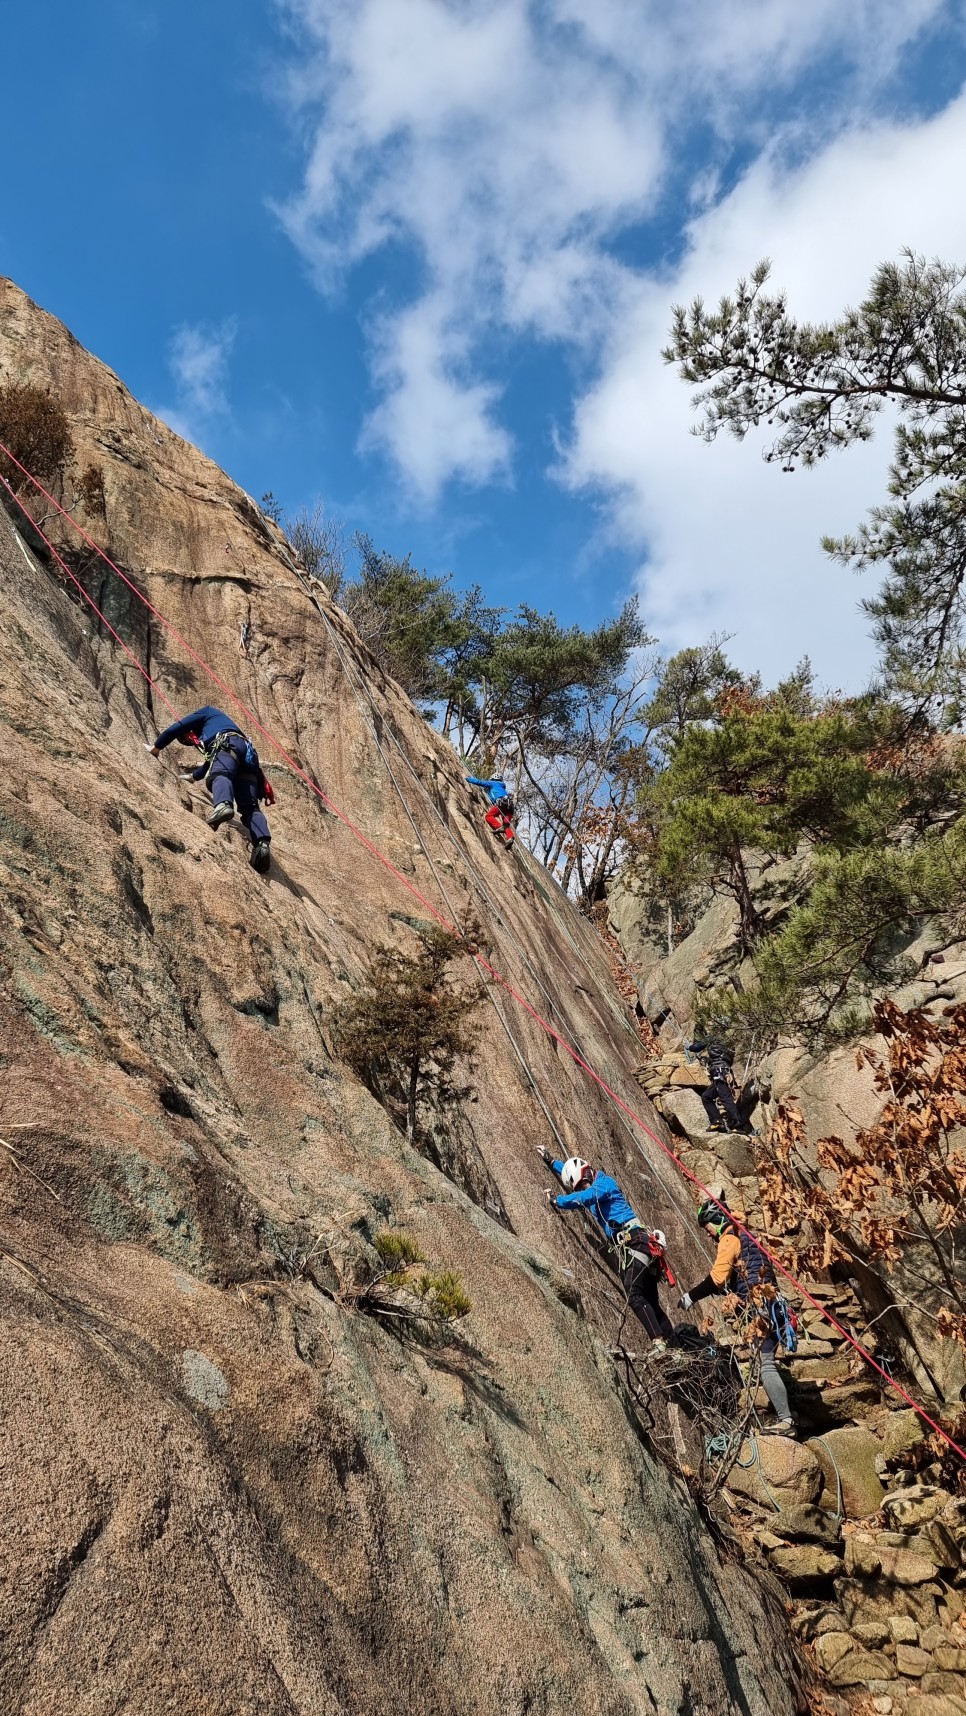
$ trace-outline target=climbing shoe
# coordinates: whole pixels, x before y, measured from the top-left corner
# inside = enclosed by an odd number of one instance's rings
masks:
[[[792,1419],[778,1421],[772,1424],[761,1427],[761,1433],[771,1435],[787,1437],[796,1437],[796,1425]]]
[[[252,867],[259,873],[264,873],[268,871],[270,864],[270,843],[266,840],[262,840],[253,845],[249,861]]]
[[[215,828],[234,818],[234,809],[231,803],[221,803],[214,806],[205,819],[210,827]]]

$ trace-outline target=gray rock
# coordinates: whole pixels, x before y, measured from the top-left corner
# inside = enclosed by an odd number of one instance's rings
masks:
[[[880,1652],[855,1650],[842,1658],[829,1672],[828,1679],[833,1686],[850,1686],[861,1685],[874,1680],[888,1681],[896,1678],[896,1669],[889,1657]]]
[[[920,1678],[935,1666],[931,1654],[919,1647],[899,1642],[896,1648],[896,1667],[899,1673],[909,1677]]]
[[[875,1469],[875,1458],[880,1449],[877,1439],[867,1430],[860,1428],[839,1428],[831,1431],[807,1444],[814,1452],[823,1469],[825,1480],[822,1504],[834,1507],[839,1482],[841,1486],[844,1510],[850,1519],[864,1519],[882,1508],[886,1493]]]
[[[792,1540],[817,1543],[830,1548],[838,1545],[841,1537],[841,1523],[832,1515],[811,1504],[802,1504],[784,1509],[775,1519],[774,1526],[783,1536]]]
[[[847,1654],[855,1648],[852,1637],[844,1632],[829,1632],[820,1636],[815,1643],[816,1658],[823,1672],[827,1673]]]
[[[747,1466],[734,1466],[728,1476],[728,1489],[769,1507],[773,1497],[782,1509],[815,1502],[822,1486],[822,1469],[811,1446],[776,1437],[759,1437],[743,1444],[739,1459],[750,1462]],[[758,1464],[754,1461],[756,1445]]]
[[[876,1649],[884,1647],[890,1643],[891,1637],[890,1628],[885,1620],[871,1620],[858,1623],[851,1628],[853,1637],[868,1648]]]
[[[775,1570],[794,1591],[795,1587],[812,1585],[815,1581],[834,1577],[840,1570],[841,1564],[838,1558],[819,1546],[812,1544],[797,1544],[769,1552],[769,1562]]]
[[[188,1394],[199,1404],[211,1412],[217,1412],[223,1409],[228,1401],[230,1391],[228,1382],[223,1373],[205,1354],[193,1349],[187,1349],[183,1352],[181,1365],[183,1386]]]

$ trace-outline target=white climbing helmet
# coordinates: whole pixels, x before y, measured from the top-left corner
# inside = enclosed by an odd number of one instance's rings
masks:
[[[561,1181],[568,1192],[572,1192],[578,1188],[585,1175],[592,1175],[592,1170],[588,1163],[577,1157],[572,1157],[565,1162],[561,1171]]]

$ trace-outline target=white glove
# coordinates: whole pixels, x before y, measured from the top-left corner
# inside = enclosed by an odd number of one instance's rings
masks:
[[[684,1293],[679,1300],[679,1305],[682,1310],[689,1310],[692,1306],[692,1301],[691,1297],[688,1293]]]
[[[180,781],[187,782],[193,780],[193,773],[189,771],[190,772],[180,772],[178,777]]]

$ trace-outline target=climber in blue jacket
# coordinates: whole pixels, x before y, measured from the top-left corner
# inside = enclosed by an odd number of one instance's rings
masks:
[[[489,780],[480,779],[475,777],[466,777],[467,783],[485,789],[490,806],[483,821],[501,838],[507,847],[512,847],[515,836],[512,820],[514,812],[514,801],[503,780],[498,778]]]
[[[650,1230],[640,1221],[616,1181],[576,1156],[563,1161],[554,1160],[546,1149],[537,1146],[540,1157],[566,1188],[561,1195],[546,1190],[547,1199],[557,1210],[583,1209],[592,1217],[608,1242],[608,1250],[622,1281],[629,1305],[655,1343],[651,1351],[662,1351],[666,1343],[675,1341],[675,1329],[661,1306],[657,1288],[662,1275],[672,1287],[676,1284],[665,1259],[666,1240],[660,1230]]]
[[[196,745],[202,753],[202,761],[183,777],[194,780],[207,779],[213,803],[206,820],[213,829],[232,819],[236,809],[251,838],[250,864],[260,873],[266,872],[270,864],[271,834],[267,820],[259,806],[260,799],[274,804],[274,792],[260,764],[255,748],[225,712],[213,706],[204,706],[166,728],[147,749],[155,757],[173,741]]]
[[[465,777],[468,784],[474,785],[486,790],[490,804],[496,804],[503,799],[510,798],[512,803],[512,797],[509,793],[504,781],[498,778],[487,780],[474,777]]]

